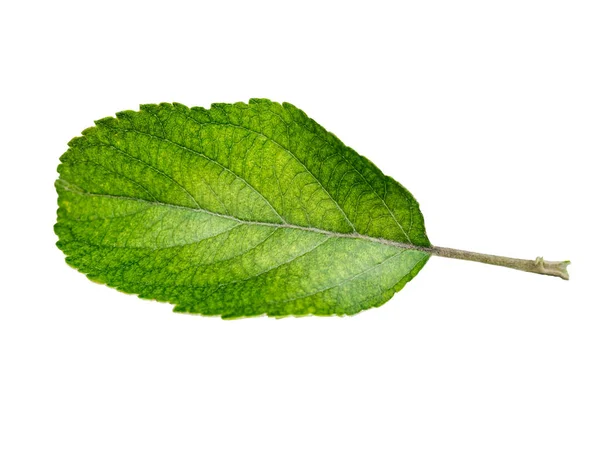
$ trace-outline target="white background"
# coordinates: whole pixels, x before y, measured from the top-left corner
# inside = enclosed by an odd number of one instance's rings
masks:
[[[10,449],[600,449],[600,296],[598,286],[598,167],[600,103],[600,17],[597,1],[426,1],[370,2],[125,2],[5,2],[0,9],[2,162],[0,350],[0,448]],[[56,165],[69,140],[98,119],[146,103],[173,101],[207,107],[213,102],[246,101],[253,96],[294,103],[413,192],[421,205],[431,241],[438,245],[525,258],[572,259],[570,281],[460,261],[432,258],[417,278],[382,307],[349,318],[251,319],[232,321],[171,313],[169,305],[140,300],[92,282],[65,264],[54,234]]]

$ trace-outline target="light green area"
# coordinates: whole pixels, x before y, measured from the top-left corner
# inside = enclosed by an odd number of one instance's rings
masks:
[[[70,142],[58,168],[58,221],[54,228],[59,238],[58,246],[67,256],[66,261],[91,279],[144,298],[173,303],[175,311],[227,317],[306,315],[345,315],[383,304],[414,277],[427,260],[429,254],[401,245],[430,247],[417,203],[409,192],[292,105],[254,99],[247,104],[214,104],[210,109],[185,107],[179,104],[142,105],[139,112],[125,111],[101,120]]]

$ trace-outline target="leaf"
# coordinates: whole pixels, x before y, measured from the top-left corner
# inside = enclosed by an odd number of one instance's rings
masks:
[[[413,195],[292,105],[254,99],[247,104],[213,104],[210,110],[174,104],[142,105],[139,112],[125,111],[99,121],[70,142],[58,168],[58,246],[67,256],[66,261],[91,279],[128,293],[175,304],[174,311],[220,316],[227,318],[261,315],[349,315],[385,303],[418,273],[431,255],[475,261],[568,279],[567,261],[524,260],[431,246],[425,232],[423,217]]]
[[[171,302],[175,311],[232,317],[262,315],[345,315],[383,304],[417,274],[428,258],[428,253],[398,245],[429,246],[419,205],[407,190],[290,104],[255,99],[246,104],[214,104],[209,110],[176,104],[142,105],[139,112],[125,111],[99,121],[70,142],[68,151],[62,156],[56,188],[59,195],[58,221],[55,227],[59,247],[67,256],[66,261],[91,279],[143,298]]]

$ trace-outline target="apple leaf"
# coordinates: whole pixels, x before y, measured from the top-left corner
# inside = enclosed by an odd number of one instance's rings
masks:
[[[69,143],[69,149],[62,155],[57,186],[59,207],[57,224],[58,246],[66,255],[69,264],[93,280],[140,297],[173,303],[175,311],[220,316],[227,318],[254,316],[350,315],[386,302],[421,270],[431,253],[456,258],[429,244],[418,203],[408,191],[291,104],[254,99],[248,103],[215,104],[209,109],[172,104],[142,105],[139,112],[125,111],[101,120]]]

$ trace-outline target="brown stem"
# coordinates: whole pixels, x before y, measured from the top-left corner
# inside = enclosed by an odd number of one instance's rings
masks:
[[[443,257],[473,261],[510,268],[523,271],[559,277],[565,280],[569,279],[567,268],[571,261],[545,261],[541,256],[533,260],[528,260],[498,256],[441,247],[434,246],[427,249],[431,254]]]

